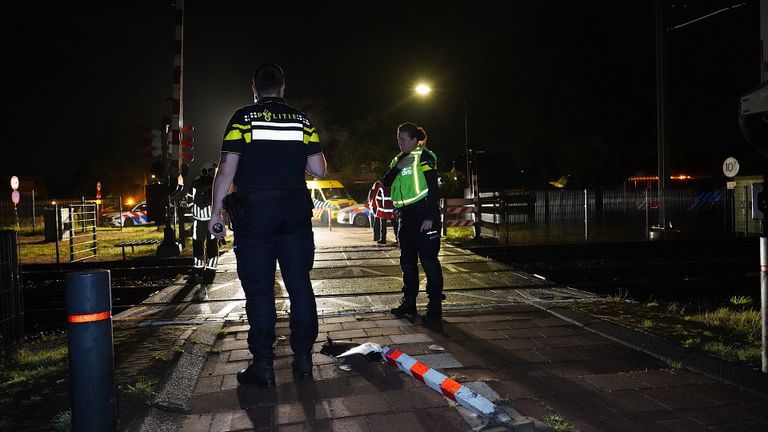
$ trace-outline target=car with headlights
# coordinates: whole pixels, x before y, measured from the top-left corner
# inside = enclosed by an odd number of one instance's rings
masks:
[[[125,227],[141,225],[147,225],[153,222],[147,218],[147,206],[146,201],[141,201],[128,211],[118,212],[111,212],[102,216],[103,225],[118,227]]]
[[[354,205],[348,206],[338,210],[336,220],[338,224],[347,224],[362,227],[370,227],[370,210],[363,204],[356,204]]]

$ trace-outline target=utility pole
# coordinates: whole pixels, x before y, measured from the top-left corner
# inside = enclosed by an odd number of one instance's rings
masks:
[[[173,64],[172,103],[172,115],[166,136],[170,135],[170,142],[168,142],[168,153],[164,153],[164,160],[169,160],[165,165],[167,170],[168,194],[166,208],[166,225],[164,231],[164,239],[158,247],[156,255],[160,257],[171,257],[180,255],[180,245],[176,240],[176,231],[175,227],[176,215],[176,208],[173,202],[175,196],[182,192],[184,185],[182,171],[183,160],[180,156],[180,130],[183,120],[183,42],[184,0],[176,0],[175,35],[176,40]]]

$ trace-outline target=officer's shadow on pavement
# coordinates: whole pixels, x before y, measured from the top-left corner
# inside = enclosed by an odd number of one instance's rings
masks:
[[[188,276],[182,288],[174,294],[170,302],[175,303],[179,303],[185,301],[185,299],[189,298],[193,301],[204,301],[208,300],[208,285],[197,275],[192,274]]]
[[[274,419],[275,407],[278,402],[278,389],[274,386],[270,388],[263,388],[253,385],[239,385],[236,390],[239,406],[247,416],[254,428],[270,425],[274,425]]]

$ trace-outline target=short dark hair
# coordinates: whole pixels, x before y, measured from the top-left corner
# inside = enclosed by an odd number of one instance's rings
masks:
[[[255,70],[253,77],[253,83],[258,94],[269,93],[274,93],[278,92],[285,82],[285,76],[281,67],[276,64],[262,64]]]

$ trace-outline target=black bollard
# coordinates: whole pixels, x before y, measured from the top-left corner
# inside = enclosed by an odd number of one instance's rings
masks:
[[[66,275],[66,304],[68,316],[68,342],[72,430],[76,432],[117,431],[117,417],[114,378],[113,341],[111,309],[111,279],[109,270],[96,270],[70,273]]]

